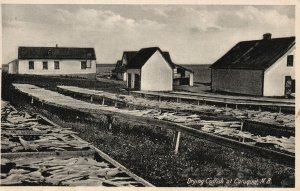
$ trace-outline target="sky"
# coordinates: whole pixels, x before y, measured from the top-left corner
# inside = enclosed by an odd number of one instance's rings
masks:
[[[17,50],[19,46],[41,46],[54,47],[57,43],[59,47],[94,47],[96,52],[97,63],[114,63],[122,57],[123,51],[136,50],[146,47],[158,46],[164,51],[169,51],[173,62],[180,64],[211,64],[223,55],[239,41],[261,39],[264,33],[272,33],[272,38],[291,36],[295,36],[295,7],[291,5],[258,5],[254,6],[248,5],[152,5],[36,5],[7,5],[2,5],[2,63],[6,64],[17,57]]]

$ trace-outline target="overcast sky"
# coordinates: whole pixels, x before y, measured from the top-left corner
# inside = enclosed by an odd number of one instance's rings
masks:
[[[169,51],[174,62],[180,64],[210,64],[215,61],[239,41],[260,39],[264,33],[270,32],[274,37],[294,36],[295,13],[294,6],[254,6],[208,5],[190,5],[186,6],[180,5],[2,5],[3,64],[17,58],[17,46],[55,46],[70,47],[95,47],[98,63],[114,63],[121,58],[123,50],[138,50],[144,47],[158,46],[164,51]]]

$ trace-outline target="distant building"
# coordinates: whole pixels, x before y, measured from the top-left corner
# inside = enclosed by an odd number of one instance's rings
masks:
[[[127,80],[126,66],[131,59],[136,55],[137,51],[124,51],[123,53],[122,60],[118,60],[116,64],[115,68],[112,72],[114,77],[117,79],[125,81]]]
[[[194,72],[193,71],[182,66],[177,64],[174,64],[175,68],[174,69],[174,75],[173,79],[174,85],[186,85],[193,86],[194,80],[193,82],[193,78]]]
[[[275,38],[271,39],[271,33],[266,33],[261,40],[243,41],[237,44],[222,57],[211,66],[211,74],[212,91],[217,91],[241,94],[259,96],[287,96],[295,92],[295,65],[294,61],[295,47],[295,37]]]
[[[96,57],[95,53],[94,48],[77,48],[59,47],[18,47],[18,59],[15,60],[9,63],[9,74],[18,74],[41,75],[55,75],[70,76],[90,78],[95,78],[96,74]]]
[[[129,89],[133,89],[147,91],[173,91],[173,70],[175,67],[171,60],[169,56],[164,55],[164,53],[157,47],[152,47],[150,48],[144,48],[138,51],[136,55],[133,57],[127,65],[127,85]]]

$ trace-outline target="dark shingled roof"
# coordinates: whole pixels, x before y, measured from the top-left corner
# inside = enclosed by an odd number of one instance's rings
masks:
[[[184,70],[188,71],[192,73],[194,73],[194,71],[183,66],[181,65],[175,64],[174,63],[175,67],[180,68]]]
[[[92,60],[96,60],[96,56],[95,53],[94,48],[80,48],[60,47],[19,47],[18,50],[18,59],[73,59]]]
[[[242,41],[237,44],[222,57],[213,64],[210,68],[217,69],[244,69],[261,70],[265,70],[273,64],[287,52],[290,48],[294,46],[295,42],[295,37],[286,37],[284,38],[279,38],[267,39],[248,41]]]
[[[144,48],[138,51],[136,55],[131,59],[127,65],[127,69],[138,69],[142,68],[142,67],[155,52],[158,51],[162,54],[167,63],[173,68],[175,67],[174,64],[171,59],[169,52],[162,52],[160,48],[158,47],[152,47],[148,48]]]
[[[123,54],[122,60],[123,58],[124,57],[125,57],[128,63],[134,56],[135,56],[138,51],[124,51]]]

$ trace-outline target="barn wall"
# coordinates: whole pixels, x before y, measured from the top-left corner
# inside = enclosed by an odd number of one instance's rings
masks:
[[[144,65],[142,68],[141,73],[141,90],[150,91],[172,91],[173,89],[173,70],[171,67],[165,60],[162,56],[159,51],[156,51]]]
[[[294,47],[269,68],[265,71],[264,82],[264,96],[284,96],[285,94],[285,76],[291,76],[293,80],[294,78],[295,80],[295,55],[294,58],[294,63],[293,67],[287,67],[287,56],[290,55],[294,55],[295,53],[295,47]]]
[[[250,70],[228,69],[212,69],[212,90],[215,91],[222,91],[232,93],[251,95],[262,96],[263,94],[262,88],[263,84],[263,71],[259,70]]]
[[[91,68],[81,69],[81,60],[56,60],[59,61],[60,69],[54,69],[54,60],[19,60],[19,74],[25,74],[46,75],[66,75],[70,74],[74,75],[79,74],[96,74],[96,60],[92,61],[91,66]],[[29,61],[34,61],[34,70],[29,70]],[[43,70],[43,61],[48,61],[48,70]]]

